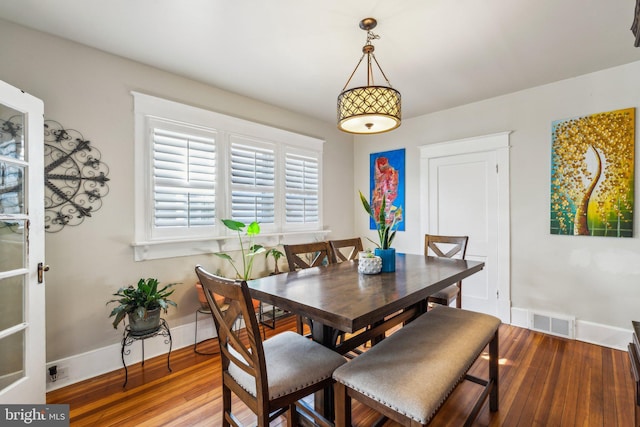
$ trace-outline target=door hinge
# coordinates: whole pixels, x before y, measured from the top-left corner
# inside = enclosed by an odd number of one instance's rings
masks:
[[[495,165],[496,173],[499,173],[499,165],[497,164]]]
[[[496,293],[496,299],[499,299],[499,290],[497,290]]]

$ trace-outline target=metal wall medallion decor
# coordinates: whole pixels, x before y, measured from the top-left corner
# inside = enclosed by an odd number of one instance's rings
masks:
[[[640,0],[636,0],[635,10],[631,30],[635,38],[634,47],[640,47]]]
[[[91,217],[93,212],[99,210],[102,205],[102,198],[108,194],[107,177],[109,170],[107,165],[101,161],[101,153],[75,129],[66,129],[59,123],[53,120],[45,120],[44,138],[45,142],[44,148],[45,164],[44,174],[45,184],[45,231],[53,233],[59,231],[68,225],[73,226],[81,224],[86,217]]]

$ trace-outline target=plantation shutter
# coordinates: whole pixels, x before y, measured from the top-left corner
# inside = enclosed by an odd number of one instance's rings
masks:
[[[231,218],[247,224],[255,220],[261,224],[275,224],[275,150],[261,144],[252,145],[245,143],[231,142],[231,160],[230,164],[231,180]]]
[[[153,127],[153,185],[154,227],[159,228],[213,226],[215,222],[216,166],[216,154],[215,133],[185,127],[179,131]]]
[[[282,242],[304,238],[316,238],[327,233],[322,222],[322,161],[324,140],[137,92],[131,92],[134,100],[135,147],[134,202],[134,259],[138,261],[208,253],[222,246],[229,250],[234,250],[233,244],[225,244],[233,234],[220,222],[223,217],[249,224],[253,221],[260,222],[262,244],[275,240]],[[7,205],[0,200],[0,209]]]
[[[286,224],[306,224],[319,222],[319,158],[314,155],[310,155],[306,156],[292,153],[286,153],[285,158],[285,195]]]

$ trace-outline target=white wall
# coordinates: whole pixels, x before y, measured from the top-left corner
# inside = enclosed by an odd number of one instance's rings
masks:
[[[46,262],[52,267],[46,278],[47,361],[56,361],[112,346],[120,342],[122,330],[114,330],[108,317],[111,308],[104,304],[119,287],[137,282],[140,277],[158,277],[163,283],[182,282],[176,291],[177,310],[171,309],[167,319],[173,329],[193,321],[198,302],[194,284],[196,280],[194,267],[198,262],[215,271],[216,264],[225,261],[212,256],[188,257],[134,263],[131,243],[134,239],[133,182],[134,138],[132,90],[181,102],[326,140],[324,147],[324,181],[325,223],[333,232],[330,237],[349,237],[353,230],[353,138],[338,131],[334,123],[329,123],[278,108],[99,51],[0,20],[0,79],[42,99],[45,105],[45,118],[56,120],[66,127],[76,129],[102,152],[102,159],[110,168],[109,193],[104,200],[102,208],[78,226],[65,228],[57,233],[46,234]],[[117,352],[112,354],[117,366],[119,356]],[[93,366],[98,373],[101,366]]]
[[[636,230],[634,238],[582,237],[549,235],[551,140],[551,124],[554,120],[632,107],[640,108],[640,61],[631,64],[407,120],[396,131],[375,136],[357,137],[355,141],[355,189],[367,190],[369,153],[406,147],[406,200],[407,230],[419,230],[419,145],[434,143],[507,131],[513,131],[510,137],[511,201],[511,285],[512,307],[524,310],[535,310],[575,316],[579,329],[593,324],[612,330],[619,328],[631,330],[630,320],[640,320],[640,246]],[[395,244],[399,251],[421,253],[424,239],[416,233],[399,232]],[[367,235],[367,218],[358,201],[353,200],[356,216],[356,234]],[[636,185],[636,211],[634,221],[636,229],[640,228],[638,210],[639,192]],[[412,93],[406,92],[402,94],[406,100]],[[636,159],[636,177],[640,174]]]

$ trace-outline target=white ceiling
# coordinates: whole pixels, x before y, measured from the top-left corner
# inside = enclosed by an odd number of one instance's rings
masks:
[[[394,88],[401,92],[403,100],[403,118],[408,118],[640,60],[640,49],[634,48],[631,28],[635,4],[634,0],[220,0],[0,0],[0,14],[2,18],[275,105],[330,121],[335,121],[336,98],[359,59],[367,34],[357,26],[361,18],[374,17],[379,21],[375,33],[382,37],[374,43],[378,61]],[[367,79],[361,66],[350,86],[363,85]],[[375,83],[384,83],[378,75]]]

